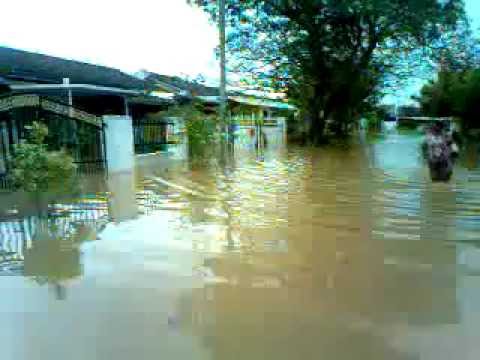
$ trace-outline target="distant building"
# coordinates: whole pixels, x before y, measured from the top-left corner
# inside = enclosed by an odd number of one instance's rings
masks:
[[[281,99],[271,99],[265,96],[257,96],[249,94],[239,90],[229,90],[227,94],[228,105],[227,103],[228,117],[233,129],[238,138],[247,141],[248,137],[247,133],[252,133],[252,129],[258,133],[261,131],[271,134],[270,139],[276,138],[271,143],[284,142],[286,136],[287,118],[296,112],[296,108],[287,102]],[[185,80],[178,77],[143,72],[139,75],[149,83],[149,87],[155,94],[169,94],[178,101],[187,103],[195,100],[203,103],[205,113],[215,113],[220,103],[220,92],[218,87],[214,87],[206,86],[198,82]],[[260,125],[264,130],[257,129]]]
[[[417,117],[422,116],[422,111],[420,107],[419,106],[409,105],[405,105],[403,106],[399,106],[397,109],[397,116],[400,117]]]

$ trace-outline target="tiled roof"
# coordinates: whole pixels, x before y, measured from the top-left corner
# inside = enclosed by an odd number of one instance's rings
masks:
[[[190,95],[195,96],[219,96],[219,89],[216,87],[209,87],[199,83],[198,82],[188,81],[176,76],[172,76],[162,75],[154,73],[149,73],[145,80],[151,85],[160,84],[164,84],[166,88],[170,88],[169,91],[187,91]]]
[[[115,69],[51,56],[4,47],[0,47],[0,76],[8,80],[19,80],[37,83],[62,83],[63,78],[70,78],[70,83],[83,84],[89,84],[108,87],[114,87],[132,90],[141,90],[145,89],[145,82],[132,76]]]

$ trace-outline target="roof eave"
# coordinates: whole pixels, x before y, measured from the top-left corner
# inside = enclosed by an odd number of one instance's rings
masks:
[[[145,92],[141,90],[129,90],[121,88],[101,86],[94,85],[88,84],[36,84],[34,85],[10,85],[11,90],[16,91],[23,92],[30,91],[34,92],[37,91],[66,90],[79,90],[95,92],[100,93],[108,93],[126,95],[141,95]]]

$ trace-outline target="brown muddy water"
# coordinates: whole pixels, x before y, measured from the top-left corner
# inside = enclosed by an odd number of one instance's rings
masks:
[[[261,156],[250,150],[239,151],[222,166],[164,162],[160,156],[140,157],[135,174],[112,175],[106,183],[92,177],[85,193],[77,202],[56,204],[39,216],[33,211],[15,210],[15,197],[2,200],[0,233],[0,360],[187,359],[229,360],[240,359],[390,359],[480,359],[480,173],[477,147],[467,147],[455,168],[454,178],[448,184],[432,184],[418,149],[422,135],[391,130],[382,135],[363,139],[348,149],[337,148],[311,149],[291,147],[266,150]]]

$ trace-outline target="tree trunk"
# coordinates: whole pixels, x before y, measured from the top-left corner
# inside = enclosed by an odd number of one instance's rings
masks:
[[[310,127],[310,140],[313,145],[319,145],[325,142],[324,132],[325,130],[325,120],[326,118],[325,113],[322,109],[318,100],[320,97],[317,93],[310,102],[310,106],[309,113],[311,122]],[[315,92],[318,93],[318,91]]]
[[[317,115],[312,117],[311,136],[311,140],[314,145],[319,145],[325,142],[324,132],[325,128],[325,119],[319,114],[315,114]]]

